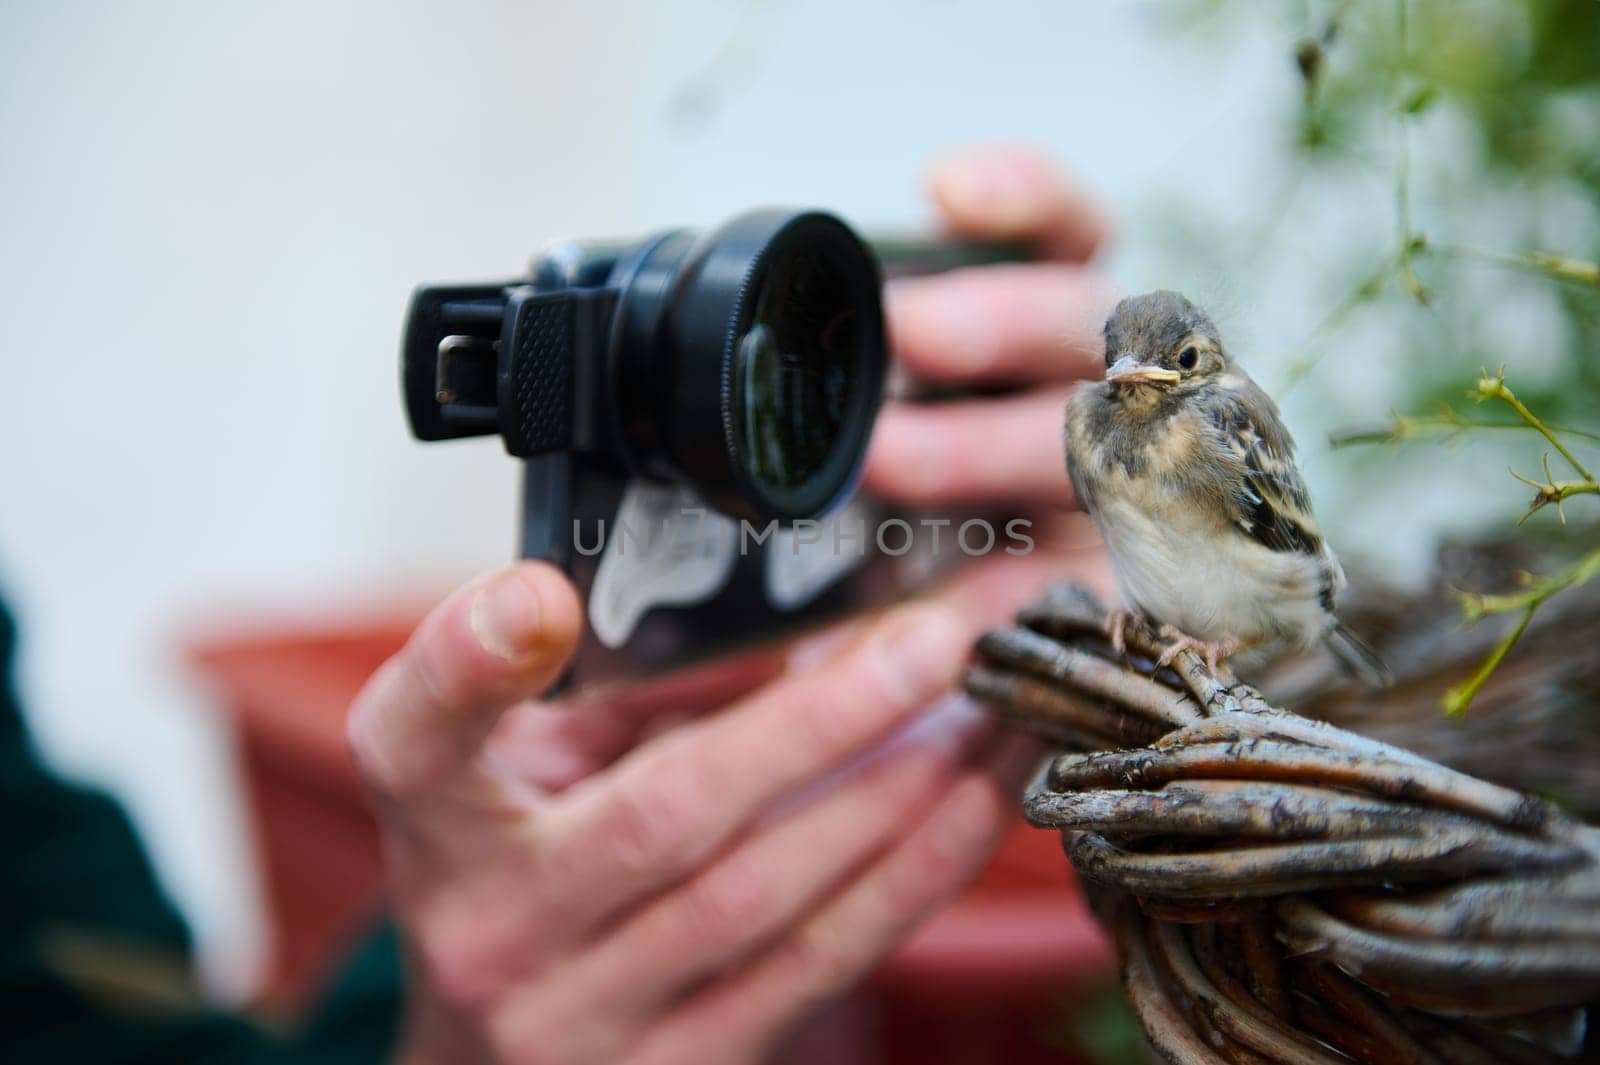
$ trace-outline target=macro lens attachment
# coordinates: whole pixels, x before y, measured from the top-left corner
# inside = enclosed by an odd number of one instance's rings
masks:
[[[841,220],[822,212],[769,210],[747,213],[708,233],[670,232],[631,246],[573,243],[549,249],[528,278],[496,285],[425,287],[413,296],[403,351],[404,392],[413,433],[424,440],[499,433],[510,453],[523,459],[562,451],[621,473],[690,485],[708,504],[729,517],[786,523],[824,513],[852,489],[881,396],[887,360],[878,266],[870,250]]]

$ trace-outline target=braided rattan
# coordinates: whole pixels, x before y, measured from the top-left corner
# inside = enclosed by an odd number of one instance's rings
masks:
[[[1561,1062],[1580,1052],[1586,1003],[1600,996],[1600,832],[1542,799],[1452,770],[1406,750],[1272,707],[1256,690],[1185,651],[1168,670],[1153,666],[1166,645],[1154,630],[1138,620],[1126,626],[1127,653],[1115,654],[1106,639],[1104,610],[1083,591],[1062,587],[1019,616],[1019,626],[986,634],[966,686],[998,715],[1064,748],[1026,796],[1026,814],[1033,824],[1062,831],[1065,848],[1119,950],[1127,992],[1154,1050],[1174,1063]]]

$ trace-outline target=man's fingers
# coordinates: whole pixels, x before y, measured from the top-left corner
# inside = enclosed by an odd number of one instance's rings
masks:
[[[928,187],[950,230],[962,236],[992,239],[1034,239],[1050,256],[1073,262],[1085,262],[1108,237],[1110,228],[1105,214],[1081,188],[1070,181],[1043,150],[1028,144],[990,144],[965,148],[937,160],[928,173]]]
[[[974,722],[959,734],[911,743],[862,768],[830,792],[760,830],[701,873],[636,914],[560,971],[558,979],[536,983],[506,1003],[499,1020],[503,1046],[548,1046],[556,1033],[592,1026],[593,1017],[605,1018],[601,1028],[635,1030],[658,1014],[663,1007],[775,939],[827,893],[885,849],[901,827],[921,819],[961,759],[961,744],[980,723]]]
[[[1029,505],[1068,504],[1072,498],[1061,439],[1067,389],[1056,388],[1003,397],[928,404],[895,403],[885,408],[878,419],[865,466],[865,487],[881,498],[909,505],[939,505],[951,503],[1012,501]]]
[[[785,672],[787,654],[782,646],[769,646],[699,665],[663,677],[625,682],[612,689],[586,691],[582,696],[551,703],[526,702],[507,713],[490,741],[494,765],[547,793],[558,793],[609,765],[647,737],[743,697]]]
[[[944,383],[1073,381],[1104,372],[1102,326],[1116,301],[1116,290],[1107,280],[1082,266],[1013,264],[981,267],[895,281],[886,289],[886,316],[896,358],[919,377]]]
[[[404,646],[368,683],[352,707],[347,730],[353,756],[366,781],[383,796],[402,800],[420,793],[437,794],[452,775],[474,759],[502,712],[513,703],[542,691],[556,680],[573,651],[582,623],[582,613],[570,582],[554,566],[532,561],[507,569],[455,594],[426,617]]]
[[[610,769],[573,786],[540,820],[542,871],[538,891],[564,910],[558,917],[572,927],[597,922],[623,906],[683,881],[773,802],[834,769],[901,725],[954,682],[967,656],[972,632],[949,611],[929,605],[914,605],[892,612],[852,647],[810,674],[788,676],[724,712],[690,723],[629,754]]]
[[[1039,758],[1037,746],[1023,737],[1004,737],[987,767],[960,774],[937,806],[888,853],[756,963],[686,1004],[648,1036],[635,1057],[640,1063],[682,1061],[693,1048],[713,1045],[744,1050],[730,1058],[749,1061],[770,1050],[770,1041],[810,1010],[855,982],[927,917],[954,896],[983,868],[1014,821],[1018,789]]]
[[[509,710],[490,741],[495,766],[547,793],[558,793],[611,764],[647,738],[745,697],[786,672],[811,670],[859,636],[864,622],[853,618],[835,622],[790,641],[769,644],[656,678],[621,682],[615,686],[589,689],[580,697],[550,703],[526,702]]]
[[[820,898],[881,851],[908,825],[921,820],[958,762],[958,750],[924,745],[901,751],[864,770],[843,785],[764,830],[645,913],[612,944],[614,960],[647,958],[670,959],[652,983],[656,1002],[722,971],[796,921]]]

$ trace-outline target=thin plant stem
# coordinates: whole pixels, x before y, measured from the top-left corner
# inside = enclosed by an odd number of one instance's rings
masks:
[[[1447,690],[1441,699],[1446,715],[1453,717],[1464,716],[1473,699],[1525,632],[1538,606],[1531,604],[1524,609],[1516,625],[1495,647],[1468,680]]]
[[[1407,0],[1397,0],[1397,35],[1399,54],[1393,71],[1391,93],[1398,118],[1397,125],[1398,157],[1396,191],[1396,268],[1408,292],[1418,303],[1427,304],[1430,297],[1412,267],[1412,254],[1422,242],[1412,228],[1411,213],[1411,176],[1410,121],[1415,108],[1408,105],[1401,94],[1405,73],[1409,63]]]
[[[1558,280],[1600,288],[1600,263],[1579,260],[1540,251],[1511,252],[1454,244],[1442,244],[1429,241],[1419,244],[1416,251],[1440,256],[1475,260],[1495,265],[1532,272]]]
[[[1542,462],[1545,480],[1541,482],[1520,474],[1513,468],[1507,468],[1510,475],[1517,480],[1536,489],[1536,494],[1530,503],[1527,511],[1518,522],[1519,526],[1535,513],[1547,505],[1555,504],[1562,525],[1567,523],[1563,505],[1565,499],[1578,494],[1600,494],[1600,485],[1593,480],[1577,481],[1557,481],[1550,469],[1549,456],[1547,451],[1542,457]]]
[[[1438,402],[1436,414],[1407,416],[1391,411],[1389,424],[1378,428],[1348,431],[1330,437],[1330,446],[1336,448],[1361,444],[1387,443],[1395,444],[1430,435],[1458,435],[1469,431],[1496,430],[1533,431],[1533,427],[1523,421],[1483,421],[1466,418],[1444,402]],[[1558,434],[1600,443],[1600,433],[1548,423],[1547,428]]]
[[[1528,587],[1520,592],[1491,595],[1467,593],[1460,596],[1469,622],[1494,614],[1521,611],[1517,623],[1499,642],[1468,680],[1448,690],[1442,700],[1446,713],[1457,718],[1465,713],[1472,700],[1525,632],[1537,610],[1556,593],[1573,586],[1584,584],[1600,573],[1600,546],[1593,549],[1566,572],[1554,578],[1528,577]]]
[[[1594,482],[1595,478],[1573,455],[1546,424],[1529,410],[1505,384],[1503,370],[1491,377],[1484,371],[1477,384],[1477,398],[1480,400],[1494,398],[1506,403],[1532,428],[1539,432],[1567,461],[1585,482]]]
[[[1407,106],[1401,96],[1402,78],[1409,62],[1407,0],[1397,0],[1397,35],[1399,52],[1391,72],[1390,89],[1398,119],[1398,169],[1396,193],[1397,243],[1392,256],[1369,275],[1324,318],[1300,347],[1301,354],[1290,361],[1282,393],[1286,393],[1311,373],[1321,360],[1320,345],[1335,328],[1359,306],[1380,294],[1391,277],[1398,274],[1410,295],[1419,303],[1429,303],[1429,295],[1412,268],[1412,254],[1426,243],[1411,229],[1409,121],[1416,108]]]

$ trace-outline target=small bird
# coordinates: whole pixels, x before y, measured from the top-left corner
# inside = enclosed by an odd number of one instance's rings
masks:
[[[1159,623],[1172,643],[1160,665],[1188,647],[1198,651],[1210,666],[1236,652],[1272,642],[1306,646],[1321,638],[1348,670],[1371,685],[1387,686],[1393,678],[1375,653],[1340,624],[1332,611],[1346,577],[1317,527],[1305,483],[1295,464],[1294,445],[1273,401],[1230,357],[1211,318],[1178,292],[1158,291],[1121,300],[1104,326],[1106,378],[1078,386],[1067,403],[1065,437],[1068,471],[1081,506],[1093,517],[1106,543],[1123,603]],[[1114,614],[1108,633],[1119,652],[1128,612]]]

